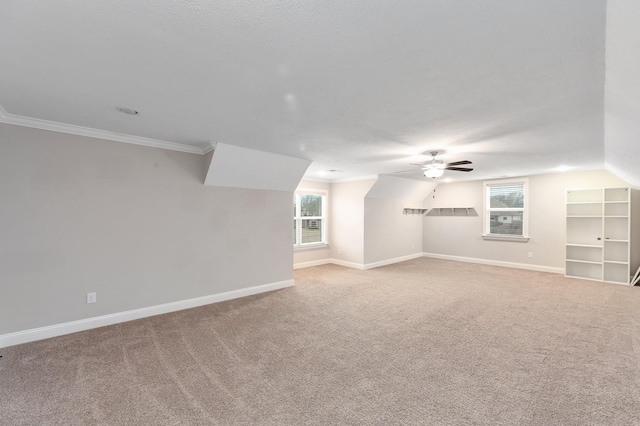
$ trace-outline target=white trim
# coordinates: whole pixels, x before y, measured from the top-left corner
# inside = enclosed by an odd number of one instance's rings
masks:
[[[294,238],[294,251],[307,248],[311,249],[316,248],[328,248],[328,236],[329,230],[328,211],[329,207],[328,202],[328,191],[324,190],[309,190],[312,192],[308,192],[303,188],[294,190],[294,204],[296,208],[293,219],[296,225],[296,234]],[[305,220],[316,220],[321,222],[320,233],[321,241],[310,243],[301,243],[302,239],[302,222]],[[312,195],[321,197],[321,216],[302,216],[301,206],[302,204],[302,195]]]
[[[367,264],[361,264],[353,262],[349,262],[337,259],[330,258],[306,262],[301,262],[294,264],[294,269],[298,269],[315,266],[318,266],[326,264],[334,264],[360,270],[366,270],[392,264],[423,257],[423,253],[419,252],[413,254],[381,261]]]
[[[329,263],[335,264],[341,266],[347,267],[360,270],[364,270],[365,269],[363,264],[356,263],[354,262],[350,262],[331,258],[333,259],[329,259]]]
[[[329,248],[329,244],[325,243],[305,243],[307,244],[294,245],[294,251],[297,252],[310,251],[312,250],[327,249]]]
[[[307,175],[303,176],[301,180],[303,181],[307,181],[321,183],[325,183],[330,184],[332,180],[318,177],[314,177],[306,176]]]
[[[540,265],[535,265],[493,260],[466,257],[432,253],[427,253],[425,252],[421,254],[425,257],[446,260],[458,261],[461,262],[482,264],[494,266],[498,266],[512,268],[529,270],[541,272],[546,272],[560,274],[564,274],[565,272],[564,268],[551,267]]]
[[[82,136],[125,143],[189,153],[204,155],[212,150],[213,146],[208,142],[201,147],[179,143],[113,132],[51,121],[28,117],[10,114],[0,106],[0,123],[4,123],[13,125]]]
[[[507,234],[502,235],[498,234],[491,234],[487,235],[482,235],[483,240],[496,241],[521,242],[528,242],[530,238],[526,236],[507,235]]]
[[[294,269],[298,269],[327,264],[334,264],[360,270],[366,270],[414,259],[424,257],[470,263],[483,264],[492,266],[496,266],[559,274],[564,275],[565,271],[564,268],[550,267],[542,265],[535,265],[475,258],[423,252],[372,263],[364,264],[355,263],[332,258],[306,262],[302,262],[294,264]]]
[[[523,235],[519,238],[526,238],[528,242],[529,228],[529,179],[526,177],[521,177],[519,178],[512,178],[483,181],[483,213],[482,217],[483,221],[483,239],[486,236],[493,236],[497,234],[490,234],[489,218],[490,216],[489,210],[490,206],[488,188],[492,186],[499,186],[513,184],[522,184],[524,193],[524,207],[521,209],[517,208],[504,210],[513,211],[522,210],[523,216]],[[492,239],[496,241],[514,241],[516,240],[502,239]],[[527,242],[520,239],[519,242]],[[513,238],[513,236],[508,236],[508,238]]]
[[[16,345],[82,331],[148,317],[210,304],[290,287],[294,285],[294,281],[292,279],[283,281],[235,290],[153,306],[105,315],[32,329],[0,335],[0,348]]]
[[[294,263],[293,267],[294,271],[296,269],[300,269],[310,267],[323,265],[332,263],[330,259],[321,259],[321,260],[302,262]]]
[[[361,181],[372,180],[376,180],[378,179],[380,175],[364,175],[366,176],[351,177],[353,178],[336,179],[330,180],[329,183],[341,183],[352,182]]]
[[[375,268],[392,264],[423,257],[423,253],[420,252],[409,255],[399,257],[385,260],[372,263],[365,264],[364,267],[365,270]]]
[[[204,155],[215,150],[216,143],[212,142],[208,142],[204,144],[202,148],[202,154]]]

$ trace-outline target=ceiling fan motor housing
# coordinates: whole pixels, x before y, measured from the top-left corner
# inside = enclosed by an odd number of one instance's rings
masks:
[[[428,167],[432,168],[443,169],[446,167],[445,163],[441,160],[432,160]]]

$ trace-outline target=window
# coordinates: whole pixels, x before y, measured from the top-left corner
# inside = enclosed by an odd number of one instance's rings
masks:
[[[301,247],[314,245],[326,244],[326,195],[323,194],[298,192],[294,194],[294,247]]]
[[[519,241],[528,241],[528,179],[514,180],[489,181],[484,183],[484,227],[483,238],[488,239]]]

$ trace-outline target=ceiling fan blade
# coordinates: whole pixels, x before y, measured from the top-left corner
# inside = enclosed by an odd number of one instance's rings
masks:
[[[421,171],[421,169],[408,169],[410,170],[406,170],[393,172],[394,174],[405,173],[419,171]]]
[[[467,160],[464,160],[455,162],[449,163],[447,163],[446,166],[455,166],[468,164],[472,164],[472,162]]]
[[[468,168],[454,167],[445,167],[445,170],[461,171],[465,172],[469,172],[473,170],[472,168]]]
[[[424,164],[410,163],[410,165],[419,166],[419,167],[423,167],[426,165]]]

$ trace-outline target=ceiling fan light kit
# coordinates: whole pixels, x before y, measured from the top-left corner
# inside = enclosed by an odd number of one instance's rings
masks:
[[[444,174],[444,169],[441,169],[437,167],[432,167],[425,170],[424,171],[424,176],[430,178],[435,178],[440,177]]]
[[[431,160],[422,164],[411,164],[422,167],[419,169],[414,169],[396,172],[394,173],[399,173],[414,172],[420,169],[425,177],[434,179],[442,176],[445,170],[468,172],[472,171],[472,168],[462,167],[457,166],[473,164],[471,161],[465,160],[449,163],[445,163],[440,160],[436,160],[436,156],[441,152],[438,151],[429,152],[432,158]]]

